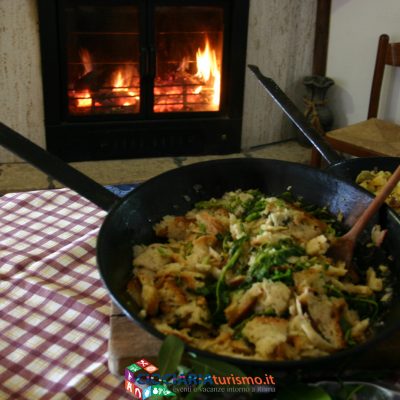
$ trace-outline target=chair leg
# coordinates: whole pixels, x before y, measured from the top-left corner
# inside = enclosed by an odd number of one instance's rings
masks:
[[[321,155],[317,150],[313,148],[311,152],[311,157],[310,164],[312,167],[319,168],[321,167],[321,163],[322,159]]]

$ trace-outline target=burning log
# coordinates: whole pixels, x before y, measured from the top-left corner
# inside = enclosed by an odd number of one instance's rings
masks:
[[[198,49],[197,54],[183,57],[179,65],[170,61],[165,68],[160,68],[164,72],[158,72],[158,76],[154,80],[154,99],[153,112],[183,112],[218,111],[220,99],[220,68],[215,50],[211,49],[208,39],[206,39],[204,49]],[[69,92],[70,110],[73,114],[83,114],[139,112],[140,98],[140,77],[135,62],[120,64],[100,64],[92,62],[92,58],[88,50],[82,49],[80,54],[83,70],[83,75],[73,83],[72,88]]]
[[[74,90],[79,91],[90,90],[92,93],[102,88],[106,85],[110,75],[108,71],[101,68],[97,68],[87,73],[78,79],[74,84]]]

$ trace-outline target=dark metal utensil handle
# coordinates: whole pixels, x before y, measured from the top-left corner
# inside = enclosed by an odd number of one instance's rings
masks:
[[[343,160],[329,145],[323,138],[310,124],[305,117],[296,106],[272,79],[263,75],[262,74],[257,66],[253,65],[248,65],[249,68],[254,74],[273,99],[282,109],[285,113],[301,132],[319,152],[326,161],[330,164],[335,164]]]
[[[116,203],[119,198],[102,186],[77,170],[70,166],[65,162],[48,152],[2,123],[0,123],[0,145],[4,147],[44,172],[77,192],[90,201],[107,211]]]

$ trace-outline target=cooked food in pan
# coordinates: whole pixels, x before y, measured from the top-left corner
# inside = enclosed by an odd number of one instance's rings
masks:
[[[357,176],[356,181],[359,185],[376,195],[388,181],[392,174],[392,173],[388,171],[368,170],[364,170]],[[398,183],[396,187],[388,197],[386,203],[391,207],[398,213],[400,213],[400,183]]]
[[[364,341],[368,338],[385,305],[390,302],[391,294],[389,268],[381,262],[373,262],[369,256],[375,251],[372,242],[361,252],[367,257],[366,264],[350,270],[341,262],[335,262],[326,255],[329,246],[342,231],[341,224],[324,209],[304,205],[287,194],[277,197],[267,197],[256,190],[228,192],[221,198],[201,202],[184,216],[167,216],[155,226],[156,234],[166,242],[134,247],[133,276],[128,285],[128,291],[142,308],[141,316],[149,320],[161,333],[176,335],[194,347],[229,356],[267,360],[284,360],[323,356]]]

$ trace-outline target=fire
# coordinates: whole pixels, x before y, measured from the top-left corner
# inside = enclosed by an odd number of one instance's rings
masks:
[[[91,56],[88,50],[84,48],[81,48],[79,51],[80,58],[84,69],[83,76],[87,74],[93,70],[93,65],[92,61]]]
[[[92,105],[92,101],[91,94],[89,90],[85,90],[80,92],[75,92],[75,97],[77,101],[77,107],[91,107]]]
[[[154,111],[159,112],[200,111],[214,111],[219,109],[220,99],[220,90],[221,80],[220,63],[218,60],[217,51],[211,47],[209,40],[206,38],[204,44],[204,49],[198,48],[197,52],[190,57],[184,57],[177,68],[174,80],[170,84],[168,80],[156,82],[154,89],[155,100]],[[196,72],[189,75],[190,65],[195,62]],[[178,86],[175,81],[185,81],[184,85]],[[189,61],[195,59],[195,61]]]
[[[214,83],[214,87],[213,100],[212,98],[213,105],[218,106],[219,106],[220,102],[220,95],[221,81],[221,77],[220,72],[218,69],[216,72],[215,70]]]
[[[199,48],[191,54],[185,55],[173,71],[166,75],[159,74],[154,81],[154,99],[153,112],[215,111],[219,110],[220,98],[221,74],[220,70],[221,60],[219,52],[211,46],[210,42],[206,36],[203,48]],[[79,114],[96,113],[126,113],[139,112],[140,96],[140,77],[134,61],[110,69],[108,74],[104,74],[105,68],[97,63],[93,62],[93,57],[87,49],[81,47],[79,51],[82,73],[69,91],[71,112]]]
[[[117,97],[115,100],[115,104],[126,107],[135,105],[137,101],[138,96],[135,92],[131,90],[131,86],[134,78],[134,69],[128,67],[124,69],[122,68],[117,70],[113,77],[111,84],[112,88],[112,92],[121,94],[121,97]]]
[[[129,74],[124,75],[122,69],[118,69],[114,75],[114,77],[111,84],[113,93],[114,92],[129,92],[129,87],[128,89],[130,78],[131,78]]]
[[[85,90],[73,91],[73,95],[76,101],[76,107],[81,108],[85,108],[92,107],[93,102],[90,91],[89,89],[83,89]],[[79,53],[83,68],[83,77],[89,73],[93,70],[93,65],[91,56],[88,50],[84,48],[80,48]]]
[[[88,112],[88,108],[94,111],[103,109],[106,110],[115,107],[129,107],[137,105],[139,100],[139,88],[137,72],[135,68],[132,64],[125,65],[113,71],[110,71],[110,76],[99,83],[95,80],[98,74],[96,74],[95,65],[92,61],[92,57],[87,49],[82,48],[78,51],[83,69],[83,75],[80,76],[77,85],[78,90],[70,90],[69,95],[72,101],[73,107],[77,113]],[[94,88],[90,85],[95,82]]]
[[[129,90],[125,87],[124,86],[124,81],[121,70],[118,70],[116,73],[114,80],[112,84],[113,87],[112,90],[114,92],[128,91]]]
[[[219,106],[220,98],[220,90],[221,78],[220,71],[215,50],[211,48],[207,37],[204,50],[198,49],[196,54],[197,70],[196,77],[204,80],[207,86],[213,86],[213,93],[212,102],[215,106]]]

